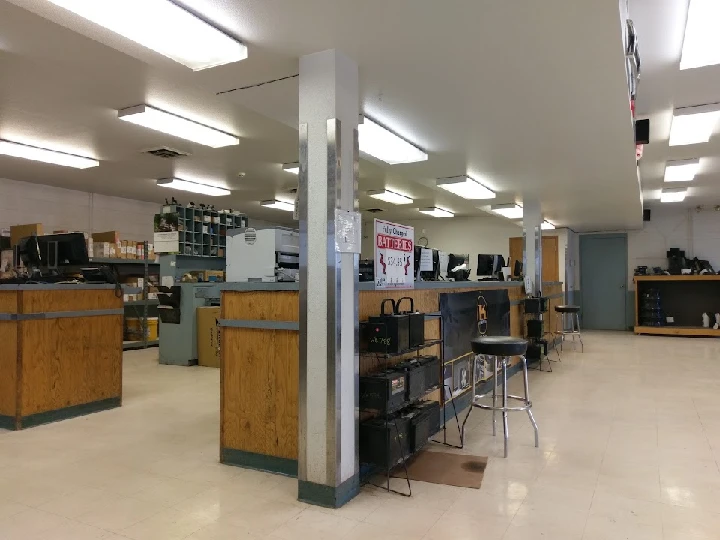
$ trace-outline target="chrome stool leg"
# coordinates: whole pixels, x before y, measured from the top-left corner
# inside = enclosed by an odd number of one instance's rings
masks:
[[[493,383],[492,406],[493,406],[492,413],[493,436],[496,436],[496,419],[497,397],[497,387],[498,389],[497,379],[498,371],[497,356],[493,356]]]
[[[581,352],[584,352],[584,345],[582,339],[581,333],[580,326],[579,312],[576,312],[575,315],[577,330],[576,330],[581,346]]]
[[[532,403],[530,399],[529,388],[528,374],[526,357],[522,355],[523,368],[524,386],[525,398],[524,402],[527,407],[527,411],[529,418],[534,430],[535,440],[535,448],[539,447],[539,434],[537,424],[531,411]]]
[[[503,423],[504,437],[504,457],[508,458],[508,442],[509,436],[508,413],[508,399],[507,376],[507,364],[508,358],[503,356],[502,361],[502,388],[503,392],[502,401]]]

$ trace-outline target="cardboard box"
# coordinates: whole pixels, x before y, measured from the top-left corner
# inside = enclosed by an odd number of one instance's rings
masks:
[[[93,233],[92,237],[95,242],[108,242],[118,244],[120,243],[120,236],[119,232],[115,231],[107,231],[109,232]]]
[[[128,258],[127,247],[127,241],[121,241],[119,245],[120,249],[119,254],[119,258],[126,259]]]
[[[224,282],[224,272],[222,271],[207,270],[202,273],[202,278],[204,282]]]
[[[19,243],[21,239],[27,237],[35,235],[40,236],[44,234],[43,225],[40,223],[33,223],[35,224],[17,225],[10,227],[11,245],[13,247]]]
[[[93,256],[97,258],[114,258],[115,250],[115,244],[107,242],[95,242],[93,248]]]
[[[220,316],[220,307],[198,307],[196,312],[197,318],[197,333],[198,363],[200,366],[220,368],[220,330],[217,321]]]

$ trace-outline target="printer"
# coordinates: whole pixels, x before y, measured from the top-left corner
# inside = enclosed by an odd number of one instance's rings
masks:
[[[291,282],[299,280],[299,233],[293,229],[281,227],[256,230],[250,229],[227,230],[226,253],[226,282]]]

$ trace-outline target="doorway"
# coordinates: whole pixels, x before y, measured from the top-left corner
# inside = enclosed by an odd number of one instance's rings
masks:
[[[580,285],[583,328],[603,330],[627,330],[626,312],[627,302],[627,269],[628,259],[626,234],[587,234],[580,237]]]

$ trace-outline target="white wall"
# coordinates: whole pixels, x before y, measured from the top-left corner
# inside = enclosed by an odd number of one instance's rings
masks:
[[[628,266],[629,286],[633,289],[632,278],[635,267],[642,265],[650,267],[658,266],[667,269],[666,253],[672,246],[685,250],[686,256],[708,260],[716,271],[720,271],[720,212],[712,210],[698,212],[694,209],[652,208],[651,222],[645,222],[642,230],[628,231]]]
[[[46,234],[50,233],[54,230],[64,230],[86,232],[118,231],[124,240],[153,241],[153,216],[160,211],[160,204],[65,189],[43,185],[9,180],[0,178],[0,229],[7,229],[13,225],[35,223],[42,223]],[[275,224],[250,218],[250,225],[261,228],[277,226]]]
[[[43,223],[45,233],[50,233],[54,230],[66,230],[88,232],[120,231],[121,239],[144,241],[153,239],[153,216],[160,209],[158,204],[59,188],[43,185],[0,179],[0,230],[18,224]]]
[[[487,216],[489,217],[455,218],[436,218],[413,220],[403,220],[401,224],[415,227],[415,239],[416,243],[422,236],[427,237],[429,247],[441,250],[449,253],[470,254],[470,266],[474,270],[477,264],[477,254],[501,254],[507,259],[509,252],[509,238],[522,235],[522,228],[504,219]],[[363,221],[363,229],[362,258],[374,258],[373,231],[373,219]]]

